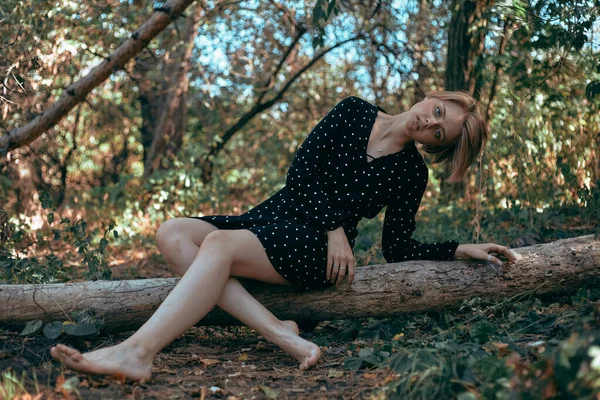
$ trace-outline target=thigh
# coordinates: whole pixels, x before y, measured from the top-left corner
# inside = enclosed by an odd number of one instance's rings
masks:
[[[170,219],[161,224],[156,233],[156,242],[168,243],[181,238],[189,238],[195,245],[199,247],[209,233],[217,230],[217,227],[210,223],[199,219],[189,218],[182,217]]]
[[[219,230],[211,234],[211,240],[206,242],[216,242],[220,245],[224,247],[230,252],[232,259],[230,276],[249,278],[269,283],[284,285],[289,285],[289,282],[281,275],[277,272],[271,263],[261,242],[253,232],[245,229],[240,229],[236,230]]]

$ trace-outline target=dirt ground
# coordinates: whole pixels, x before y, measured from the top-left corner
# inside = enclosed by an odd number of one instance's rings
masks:
[[[35,398],[36,393],[43,393],[43,398],[124,399],[185,399],[189,398],[222,399],[371,399],[385,398],[381,387],[395,378],[395,372],[382,369],[356,372],[343,369],[343,356],[358,352],[363,341],[354,340],[353,351],[348,350],[348,341],[339,342],[335,340],[340,325],[333,322],[320,323],[312,333],[302,332],[302,336],[317,343],[328,343],[322,346],[322,356],[315,369],[300,371],[294,359],[247,327],[205,327],[193,328],[176,340],[157,356],[154,362],[152,379],[147,382],[137,383],[114,377],[89,376],[62,369],[59,363],[50,360],[49,348],[56,343],[61,342],[74,346],[83,351],[87,351],[121,341],[130,334],[121,334],[89,340],[83,340],[71,337],[67,340],[50,340],[41,335],[24,339],[13,332],[2,332],[0,338],[0,372],[12,368],[20,376],[25,373],[25,388]]]
[[[361,347],[372,347],[375,342],[339,336],[349,321],[321,322],[312,332],[301,332],[301,336],[321,346],[322,356],[317,366],[307,371],[299,371],[297,361],[246,326],[218,327],[195,327],[173,342],[158,355],[154,362],[152,380],[143,383],[121,382],[119,378],[88,376],[65,369],[51,359],[49,349],[57,343],[66,343],[84,352],[120,342],[132,333],[126,333],[83,340],[76,337],[63,335],[54,340],[48,339],[41,333],[28,337],[19,336],[17,332],[0,331],[0,373],[12,369],[20,379],[24,376],[25,387],[34,399],[37,393],[44,393],[41,398],[124,399],[182,399],[193,398],[216,399],[360,399],[385,398],[378,394],[385,384],[395,379],[396,375],[392,370],[362,370],[357,372],[345,370],[343,364],[345,355],[356,355]],[[173,277],[160,255],[152,253],[152,247],[145,252],[126,251],[114,259],[111,267],[113,279],[134,279],[142,277]],[[369,320],[356,320],[352,324],[369,324]]]

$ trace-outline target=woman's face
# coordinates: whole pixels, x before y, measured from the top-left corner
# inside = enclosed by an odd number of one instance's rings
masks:
[[[414,105],[410,110],[407,124],[408,134],[413,140],[426,145],[439,146],[448,145],[454,142],[458,137],[461,131],[466,115],[462,108],[453,102],[432,98],[426,98],[426,99]]]

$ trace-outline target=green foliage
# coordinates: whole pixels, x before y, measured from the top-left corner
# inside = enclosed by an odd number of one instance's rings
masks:
[[[5,399],[12,399],[21,398],[22,395],[25,399],[25,395],[30,395],[26,389],[25,380],[26,373],[24,370],[20,377],[15,371],[8,369],[10,370],[2,371],[0,378],[0,398]]]
[[[92,311],[82,310],[84,311],[71,312],[69,319],[64,321],[55,321],[44,324],[41,320],[29,321],[25,326],[20,334],[22,336],[32,335],[39,332],[43,325],[43,334],[49,339],[54,340],[64,333],[68,335],[75,336],[89,337],[96,336],[99,332],[103,325],[103,321],[95,317]]]
[[[42,192],[39,197],[43,209],[50,209],[45,216],[50,229],[45,231],[39,230],[34,233],[39,246],[49,245],[52,250],[52,245],[62,244],[76,249],[78,254],[83,258],[83,265],[87,268],[83,276],[87,279],[110,279],[111,273],[106,256],[108,241],[108,236],[112,233],[114,237],[118,237],[114,221],[110,221],[105,227],[103,234],[97,245],[92,243],[95,232],[87,233],[87,224],[82,218],[73,223],[69,218],[61,217],[59,223],[55,221],[56,210],[51,208],[51,200],[46,192]],[[25,225],[18,227],[14,224],[10,224],[9,230],[14,232],[5,243],[0,244],[0,281],[6,281],[12,283],[48,283],[66,281],[74,276],[74,267],[66,267],[61,259],[53,252],[47,255],[41,260],[37,257],[27,257],[27,248],[20,249],[22,242],[31,240],[32,234]]]
[[[312,43],[314,48],[320,47],[324,45],[325,27],[332,13],[339,15],[339,7],[337,4],[337,0],[317,0],[314,9],[313,7],[312,21],[313,25],[318,29],[313,36],[313,40]]]
[[[497,303],[475,298],[463,302],[459,310],[423,313],[368,322],[344,321],[340,327],[339,341],[356,340],[346,345],[346,352],[353,355],[345,357],[344,368],[354,371],[376,368],[388,368],[397,374],[397,379],[388,385],[384,392],[392,399],[470,398],[493,399],[508,399],[518,395],[528,398],[587,398],[600,391],[600,290],[596,288],[582,288],[571,297],[543,301],[526,293]]]

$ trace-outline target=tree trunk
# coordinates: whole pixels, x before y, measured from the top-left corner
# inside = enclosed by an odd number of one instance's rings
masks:
[[[160,169],[160,164],[168,148],[171,153],[177,153],[176,143],[182,144],[183,132],[177,132],[178,127],[183,130],[185,127],[183,123],[177,123],[176,117],[186,118],[185,102],[189,81],[187,76],[190,69],[191,58],[200,23],[201,11],[200,6],[190,12],[192,15],[187,22],[185,38],[186,43],[182,48],[180,59],[176,60],[174,77],[166,76],[167,82],[172,82],[167,89],[168,94],[167,99],[159,110],[160,115],[154,118],[157,123],[153,133],[152,142],[144,166],[144,177],[148,176],[155,170]]]
[[[355,280],[350,289],[346,286],[326,290],[300,293],[287,287],[246,280],[242,280],[245,287],[263,304],[279,318],[305,322],[345,318],[394,316],[398,314],[440,309],[457,306],[474,296],[496,301],[529,291],[543,293],[575,291],[583,285],[591,286],[600,284],[600,240],[589,235],[511,250],[520,258],[516,265],[499,267],[485,262],[466,262],[412,261],[383,265],[374,265],[357,268]],[[177,283],[177,278],[119,281],[101,281],[40,285],[0,285],[0,326],[18,328],[26,322],[38,319],[45,321],[67,320],[67,315],[76,310],[89,310],[104,321],[104,331],[124,331],[136,329],[147,320]],[[205,325],[240,324],[216,307],[198,324]]]
[[[155,12],[137,31],[102,62],[91,70],[88,74],[76,82],[68,86],[58,100],[40,115],[25,125],[14,129],[0,137],[0,149],[4,148],[7,151],[29,144],[46,131],[54,126],[73,108],[85,98],[89,92],[99,85],[115,71],[120,69],[134,56],[139,52],[172,21],[178,18],[194,0],[173,0],[166,3]]]
[[[494,0],[477,1],[469,0],[453,0],[451,8],[452,16],[448,31],[448,45],[445,75],[445,91],[466,91],[476,99],[480,99],[481,71],[485,67],[483,62],[484,42],[487,26],[484,15],[493,4]],[[441,204],[447,204],[464,195],[468,204],[470,200],[469,181],[466,175],[462,181],[452,184],[443,179],[440,184]],[[445,178],[452,173],[447,165],[444,169]],[[478,28],[473,30],[473,26]]]
[[[431,72],[427,65],[427,61],[425,54],[428,44],[427,36],[431,26],[431,9],[430,2],[426,0],[419,0],[418,5],[418,11],[412,22],[415,27],[415,33],[413,41],[415,50],[413,57],[414,70],[418,75],[418,79],[414,80],[414,91],[412,104],[416,104],[424,99],[426,94],[431,91],[430,78],[431,80]]]

